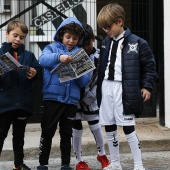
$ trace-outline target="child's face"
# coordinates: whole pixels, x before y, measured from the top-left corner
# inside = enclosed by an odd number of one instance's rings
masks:
[[[20,45],[22,45],[26,36],[26,34],[22,32],[20,28],[14,28],[13,30],[8,33],[9,32],[6,32],[6,36],[9,43],[12,43],[12,47],[13,49],[17,49]]]
[[[122,27],[123,23],[123,22],[121,18],[119,18],[117,22],[118,23],[113,23],[109,26],[107,28],[103,28],[103,29],[111,38],[119,36],[122,32],[123,34],[124,28]]]
[[[73,49],[78,43],[79,39],[79,36],[74,35],[69,33],[64,33],[63,37],[62,38],[62,42],[67,48],[69,50]]]
[[[85,45],[84,43],[83,48],[88,55],[92,50],[93,48],[93,45],[94,39],[89,40],[91,41],[85,42]]]

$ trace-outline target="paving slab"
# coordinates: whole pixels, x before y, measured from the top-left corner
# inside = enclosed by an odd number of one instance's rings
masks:
[[[159,151],[157,152],[144,152],[142,153],[143,161],[144,166],[146,170],[170,170],[170,164],[169,160],[170,156],[170,151]],[[123,170],[133,170],[133,162],[132,157],[130,153],[123,153],[120,155],[121,163]],[[92,155],[88,156],[84,156],[84,161],[86,161],[91,169],[92,170],[101,170],[101,166],[99,162],[97,161],[96,156],[97,155]],[[61,162],[60,158],[56,158],[50,158],[49,163],[48,169],[51,170],[60,170],[60,162]],[[13,165],[13,161],[2,161],[4,162],[0,162],[0,170],[12,170]],[[35,168],[39,165],[38,160],[33,160],[29,159],[31,160],[25,160],[25,162],[31,169],[32,170],[37,170],[37,168]],[[75,168],[75,158],[73,157],[71,157],[71,167]]]
[[[141,141],[141,146],[142,152],[168,151],[170,151],[170,129],[159,125],[159,119],[157,118],[139,118],[137,119],[136,120],[136,131],[140,141]],[[38,158],[39,148],[39,143],[41,132],[40,124],[39,123],[33,124],[35,123],[29,123],[26,128],[25,139],[25,143],[24,147],[25,151],[25,159],[36,159]],[[87,156],[89,155],[93,155],[97,153],[97,149],[96,147],[94,138],[92,134],[89,129],[87,122],[83,121],[83,125],[84,129],[82,138],[83,146],[83,155]],[[0,159],[0,161],[13,160],[12,136],[12,130],[11,128],[4,143],[4,145],[3,150]],[[129,146],[126,139],[122,129],[121,127],[118,127],[118,131],[120,143],[120,152],[123,153],[130,153]],[[50,158],[54,158],[59,156],[60,155],[59,144],[59,136],[58,129],[53,139],[52,147],[51,151]],[[106,136],[104,131],[104,127],[102,127],[103,133],[104,133],[105,141],[106,152],[108,153],[108,149],[107,145]],[[72,156],[74,156],[73,153],[72,151]]]

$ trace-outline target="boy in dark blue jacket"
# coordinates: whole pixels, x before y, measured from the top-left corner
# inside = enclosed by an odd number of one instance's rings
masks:
[[[143,39],[131,33],[128,28],[124,27],[125,13],[123,7],[117,4],[108,4],[102,8],[97,17],[98,26],[104,30],[108,35],[103,41],[101,46],[99,67],[97,89],[97,94],[98,104],[100,107],[100,123],[105,126],[106,135],[107,137],[110,154],[112,169],[115,170],[121,170],[122,168],[120,164],[119,149],[119,144],[117,130],[117,125],[122,127],[129,144],[134,161],[134,170],[144,170],[141,154],[140,145],[138,138],[135,131],[135,117],[139,117],[142,111],[143,103],[149,100],[151,96],[151,91],[152,91],[154,82],[157,77],[155,60],[153,55],[147,42]]]
[[[19,19],[16,19],[9,22],[7,27],[6,36],[8,42],[4,42],[0,50],[0,55],[4,54],[8,51],[19,63],[28,67],[28,69],[16,69],[6,73],[0,76],[0,135],[0,153],[1,153],[3,146],[4,141],[7,136],[10,126],[12,123],[13,133],[13,139],[14,161],[14,170],[31,170],[23,162],[24,154],[23,150],[24,142],[24,135],[28,117],[33,111],[33,100],[31,82],[37,78],[38,69],[40,72],[41,68],[38,62],[33,53],[29,51],[25,50],[24,40],[28,32],[27,26]]]
[[[70,17],[62,22],[58,28],[54,37],[54,43],[46,46],[43,51],[40,57],[40,63],[44,69],[43,84],[43,93],[44,109],[41,124],[42,131],[41,135],[40,144],[40,154],[39,158],[40,166],[37,167],[37,170],[47,170],[48,161],[53,137],[57,128],[59,122],[60,143],[61,157],[61,170],[70,170],[74,169],[69,166],[70,162],[71,145],[72,129],[73,122],[77,108],[78,103],[80,98],[80,89],[86,86],[89,82],[89,74],[86,74],[79,78],[60,83],[59,78],[55,73],[51,73],[51,70],[56,66],[61,63],[68,63],[72,61],[71,56],[73,54],[80,48],[78,47],[82,45],[84,37],[84,33],[83,28],[80,22],[76,18]]]

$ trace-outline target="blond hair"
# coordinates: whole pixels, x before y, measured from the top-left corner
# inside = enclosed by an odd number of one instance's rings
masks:
[[[123,25],[121,26],[124,26],[125,16],[125,12],[123,7],[116,3],[112,3],[105,5],[100,11],[97,18],[97,23],[99,28],[106,28],[113,24],[113,23],[117,23],[119,18],[121,18],[123,22]]]

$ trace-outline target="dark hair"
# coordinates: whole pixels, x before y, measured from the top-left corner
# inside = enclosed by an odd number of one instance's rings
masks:
[[[94,40],[95,34],[94,36],[93,30],[91,26],[87,24],[82,24],[83,26],[83,28],[85,32],[85,42],[90,42],[93,38]]]
[[[68,33],[79,36],[79,41],[83,35],[83,29],[79,24],[72,22],[62,27],[59,31],[59,36],[60,38],[63,37],[64,34],[67,33]]]
[[[7,31],[8,33],[14,29],[16,28],[20,28],[23,33],[28,34],[28,28],[23,21],[22,21],[18,18],[13,20],[12,20],[8,22]]]

